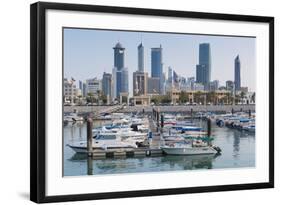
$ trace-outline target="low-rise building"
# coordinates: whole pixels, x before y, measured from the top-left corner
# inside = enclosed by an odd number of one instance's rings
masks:
[[[88,95],[90,93],[94,95],[97,95],[101,93],[102,89],[102,85],[101,80],[98,80],[97,78],[93,78],[91,79],[87,79],[86,82],[86,94]]]
[[[72,80],[69,80],[65,78],[64,81],[64,102],[70,103],[74,103],[74,101],[77,96],[77,89],[75,84],[75,80],[71,79]]]

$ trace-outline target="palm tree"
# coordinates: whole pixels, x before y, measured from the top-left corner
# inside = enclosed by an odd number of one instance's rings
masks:
[[[240,94],[240,99],[242,99],[242,104],[244,104],[245,92],[242,91]]]
[[[98,96],[97,100],[98,106],[100,101],[100,97],[101,91],[99,90],[97,90],[97,96]]]
[[[92,102],[93,104],[93,96],[94,96],[92,92],[89,92],[87,95],[87,97],[91,104]]]
[[[255,103],[255,91],[251,97],[252,102]]]

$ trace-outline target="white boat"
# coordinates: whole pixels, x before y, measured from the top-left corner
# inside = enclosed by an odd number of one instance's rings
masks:
[[[212,146],[193,146],[193,144],[191,143],[176,143],[172,144],[166,145],[160,148],[165,152],[163,153],[165,153],[169,155],[192,155],[209,154],[216,154],[218,153],[220,149],[218,147]]]
[[[163,136],[164,141],[167,142],[181,142],[185,141],[185,138],[183,136],[177,135],[169,135],[167,136]]]
[[[138,131],[143,132],[148,132],[149,130],[149,126],[147,125],[137,125]]]
[[[115,127],[108,126],[104,126],[96,128],[95,127],[92,131],[93,135],[96,135],[102,133],[116,133],[122,130],[125,131],[129,131],[133,129],[131,128],[130,127],[126,125],[121,125],[123,126],[113,126]]]
[[[136,148],[137,146],[134,140],[125,140],[120,137],[120,135],[117,135],[113,133],[109,134],[108,132],[107,134],[101,135],[96,136],[93,140],[92,143],[92,148],[95,149],[100,149],[104,150],[111,149],[132,148]],[[87,141],[79,141],[81,142],[74,143],[70,145],[66,145],[73,149],[76,153],[87,153]]]
[[[122,129],[119,131],[115,133],[120,136],[123,139],[132,141],[137,142],[142,142],[146,140],[147,138],[147,133],[144,133],[133,131],[126,129]]]
[[[186,135],[191,136],[206,136],[207,134],[207,132],[203,131],[189,131],[185,132]]]

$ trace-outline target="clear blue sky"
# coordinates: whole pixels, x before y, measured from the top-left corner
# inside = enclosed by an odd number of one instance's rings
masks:
[[[142,40],[144,48],[145,71],[151,75],[151,53],[150,48],[157,47],[162,43],[163,51],[163,61],[164,65],[163,70],[167,74],[168,66],[170,66],[180,75],[186,77],[196,77],[196,64],[198,64],[199,52],[199,43],[210,43],[211,51],[212,67],[211,80],[220,80],[220,85],[225,85],[225,80],[234,80],[234,59],[239,53],[241,64],[241,86],[248,86],[251,91],[255,91],[256,77],[256,42],[255,38],[200,35],[181,34],[161,33],[133,32],[121,31],[114,31],[87,29],[64,29],[64,77],[68,78],[73,77],[77,81],[95,77],[102,78],[103,72],[112,72],[114,62],[113,53],[113,48],[118,41],[125,47],[125,65],[129,71],[129,91],[132,92],[132,74],[137,68],[137,47]]]

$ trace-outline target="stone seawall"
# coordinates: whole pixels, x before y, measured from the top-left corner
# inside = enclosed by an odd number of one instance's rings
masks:
[[[255,112],[255,105],[206,105],[208,106],[201,105],[198,105],[194,106],[124,106],[124,108],[119,110],[119,112],[130,113],[142,112],[144,108],[145,113],[146,112],[152,112],[152,108],[159,109],[160,112],[171,112],[179,113],[190,112],[192,108],[193,112],[203,112],[207,111],[214,112],[223,113],[232,111],[232,108],[235,112],[240,111],[247,111],[251,110],[251,112]],[[109,110],[107,109],[111,106],[65,106],[64,108],[64,112],[73,112],[75,109],[80,113],[103,112],[101,111],[105,110]]]

